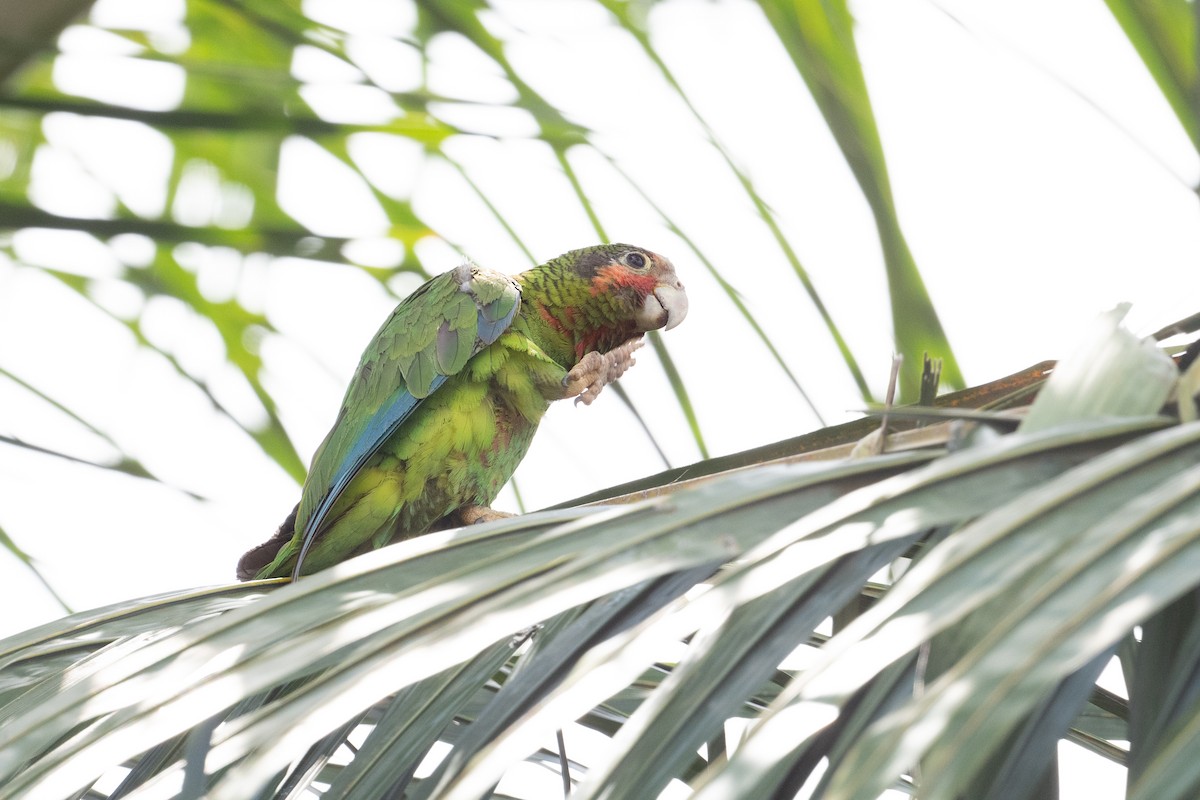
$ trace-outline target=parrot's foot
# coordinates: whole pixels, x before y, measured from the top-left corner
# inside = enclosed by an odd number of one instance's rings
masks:
[[[507,512],[498,511],[486,506],[472,505],[467,505],[458,509],[450,515],[450,518],[460,525],[465,526],[509,518],[515,515]]]
[[[606,353],[588,352],[563,380],[563,399],[574,397],[577,404],[581,402],[589,406],[605,386],[621,377],[627,369],[635,363],[633,352],[644,344],[640,336],[629,340]]]

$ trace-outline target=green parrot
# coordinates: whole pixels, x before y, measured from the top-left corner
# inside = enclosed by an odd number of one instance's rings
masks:
[[[630,365],[645,331],[675,328],[687,314],[687,296],[668,259],[644,249],[624,244],[605,244],[569,252],[514,277],[468,263],[425,282],[397,306],[366,348],[332,428],[315,453],[298,505],[272,539],[242,555],[237,571],[240,580],[310,574],[368,550],[427,532],[436,524],[468,524],[504,516],[488,507],[524,457],[538,424],[553,400],[572,398],[589,405],[606,384],[619,378]]]

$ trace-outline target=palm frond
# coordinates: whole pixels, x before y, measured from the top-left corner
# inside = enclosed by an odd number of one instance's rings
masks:
[[[1004,789],[1033,797],[1068,732],[1124,759],[1093,721],[1095,677],[1116,653],[1135,675],[1143,666],[1160,619],[1197,588],[1200,426],[1145,415],[1162,404],[1158,385],[1116,412],[937,447],[860,458],[762,463],[690,483],[663,485],[658,496],[625,505],[557,510],[409,540],[289,585],[274,581],[182,594],[81,614],[0,643],[6,691],[0,719],[0,797],[69,795],[118,765],[151,764],[135,773],[146,787],[189,786],[183,797],[286,796],[302,787],[326,786],[332,796],[480,797],[525,758],[555,763],[541,743],[575,723],[613,737],[602,753],[572,751],[567,758],[581,797],[631,796],[684,780],[699,796],[769,796],[816,784],[821,797],[871,797],[903,778],[933,798]],[[1037,404],[1071,409],[1071,391],[1170,360],[1153,348],[1129,347],[1111,315],[1079,357],[1060,367]],[[1135,681],[1130,690],[1131,727],[1107,725],[1109,736],[1168,736],[1173,743],[1188,735],[1163,704],[1192,699],[1188,682],[1159,688],[1155,715],[1137,704],[1148,692]],[[762,718],[732,754],[695,755],[737,717]],[[1129,769],[1160,787],[1161,760],[1133,759]],[[418,773],[419,765],[439,740],[451,750],[432,773]],[[860,610],[829,639],[818,628],[849,607]],[[899,581],[877,583],[883,568],[900,569]],[[348,753],[342,744],[358,729],[362,748]]]

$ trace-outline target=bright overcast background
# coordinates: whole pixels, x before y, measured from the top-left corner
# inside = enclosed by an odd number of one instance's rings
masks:
[[[1179,123],[1102,2],[1078,0],[865,0],[853,4],[859,48],[905,234],[969,385],[982,383],[1068,351],[1082,322],[1124,300],[1133,303],[1130,325],[1143,334],[1197,311],[1200,164]],[[141,317],[146,336],[206,382],[227,406],[253,422],[256,404],[225,359],[221,340],[177,303],[145,299],[109,275],[149,257],[146,239],[128,234],[107,242],[61,231],[25,230],[0,257],[0,364],[101,427],[169,485],[155,484],[6,446],[0,456],[0,523],[72,607],[84,608],[183,587],[228,582],[240,552],[269,536],[297,499],[299,487],[199,393],[99,309]],[[594,140],[674,219],[735,289],[829,424],[853,418],[865,405],[796,276],[703,129],[634,42],[598,5],[568,0],[497,1],[489,23],[522,73],[540,76],[536,90],[596,134]],[[750,2],[679,0],[655,5],[649,20],[653,42],[717,137],[761,192],[844,333],[876,396],[882,396],[893,350],[886,281],[873,217],[820,114],[759,8]],[[689,318],[663,338],[687,386],[711,456],[802,434],[822,425],[705,268],[648,204],[592,150],[572,159],[611,240],[633,242],[672,257],[692,299]],[[281,333],[261,342],[268,386],[302,458],[307,461],[329,424],[362,348],[396,300],[361,271],[307,259],[248,256],[198,245],[175,252],[215,303],[230,298],[264,314]],[[429,89],[478,104],[443,109],[446,120],[489,136],[463,135],[445,145],[539,260],[594,242],[598,236],[528,115],[506,107],[512,90],[489,61],[461,39],[447,34],[430,49]],[[166,209],[172,142],[143,124],[56,113],[44,118],[46,144],[33,160],[30,194],[38,207],[64,216],[109,217],[116,201],[148,218],[168,213],[181,224],[237,226],[250,214],[243,195],[196,164]],[[405,198],[443,238],[420,241],[415,251],[430,274],[452,268],[463,256],[514,273],[530,262],[455,168],[425,159],[414,142],[379,134],[356,138],[350,155],[380,191]],[[403,2],[322,0],[303,4],[309,17],[352,33],[357,70],[313,48],[297,51],[292,68],[313,111],[329,120],[374,123],[393,117],[392,101],[362,78],[396,92],[417,88],[416,59],[396,42],[414,23]],[[657,471],[666,466],[614,392],[590,407],[555,406],[516,478],[525,507],[533,509]],[[295,138],[285,146],[279,167],[278,205],[316,234],[354,238],[345,256],[362,264],[389,266],[404,252],[361,177],[307,139]],[[53,79],[65,93],[154,110],[172,110],[184,96],[183,73],[174,64],[136,60],[138,46],[88,26],[66,29]],[[0,432],[86,458],[105,459],[112,449],[16,385],[0,380]],[[702,457],[660,365],[649,348],[622,382],[673,466]],[[188,45],[181,1],[98,0],[89,17],[98,27],[145,30],[161,48]],[[62,611],[20,563],[2,555],[0,585],[8,598],[0,636],[58,616]],[[96,278],[90,304],[36,270],[40,265]],[[389,286],[403,295],[420,281],[402,273]],[[0,139],[0,171],[17,158]],[[507,491],[496,505],[516,511],[516,497]]]

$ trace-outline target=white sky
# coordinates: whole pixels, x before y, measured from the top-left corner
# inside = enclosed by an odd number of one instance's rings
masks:
[[[1066,351],[1079,324],[1121,301],[1133,301],[1132,326],[1142,334],[1196,311],[1200,218],[1192,187],[1200,177],[1196,154],[1103,4],[1081,0],[863,0],[854,4],[861,52],[906,236],[969,382],[982,383]],[[55,585],[77,609],[230,578],[239,553],[266,538],[294,503],[299,489],[155,355],[137,350],[126,331],[40,273],[0,261],[0,363],[87,417],[167,480],[210,499],[199,504],[173,489],[6,448],[0,451],[0,525],[34,556]],[[549,100],[568,109],[701,247],[743,296],[829,423],[851,418],[863,404],[801,287],[704,134],[630,41],[588,2],[506,0],[488,23],[510,43],[509,57]],[[882,262],[867,206],[793,67],[752,3],[675,0],[651,15],[654,41],[697,107],[767,199],[878,393],[886,380],[892,346]],[[293,259],[247,258],[192,246],[179,253],[212,300],[236,296],[293,338],[266,340],[267,381],[305,460],[324,434],[363,346],[395,302],[357,271]],[[818,424],[697,260],[593,152],[571,153],[612,240],[638,243],[670,256],[689,289],[691,316],[665,339],[690,389],[712,454],[727,453],[812,430]],[[162,213],[172,146],[162,136],[136,124],[54,115],[44,125],[51,144],[34,162],[34,201],[63,214],[111,214],[116,197],[140,214]],[[541,259],[597,239],[546,148],[524,140],[534,129],[521,111],[461,107],[441,109],[454,123],[505,138],[464,137],[448,147]],[[555,407],[517,478],[531,509],[663,468],[612,393],[590,408]],[[422,162],[413,143],[364,134],[351,143],[354,159],[385,193],[413,198],[419,213],[476,261],[515,273],[529,264],[448,165]],[[350,255],[385,264],[396,257],[384,216],[358,177],[310,142],[296,139],[285,148],[279,203],[317,233],[362,237]],[[67,31],[56,79],[71,92],[152,109],[173,108],[183,94],[183,73],[171,65],[133,61],[128,42],[78,29]],[[390,91],[415,87],[413,53],[391,40],[411,24],[401,2],[320,0],[304,6],[313,16],[356,33],[351,50],[361,70]],[[147,332],[249,421],[256,409],[213,334],[176,304],[155,301],[144,309]],[[299,53],[294,66],[316,111],[333,119],[382,120],[394,111],[386,94],[358,84],[359,73],[314,51]],[[26,232],[14,243],[22,260],[104,278],[145,256],[137,237],[122,237],[113,251],[66,233]],[[676,466],[699,458],[653,354],[622,381]],[[486,60],[449,35],[434,44],[430,89],[468,100],[503,103],[512,93]],[[104,444],[81,445],[79,428],[2,382],[0,430],[87,457],[106,457]],[[194,163],[171,213],[186,223],[237,225],[249,212],[245,191]],[[101,24],[142,28],[175,49],[186,45],[178,1],[99,0],[92,17]],[[55,617],[59,610],[14,560],[0,556],[0,582],[23,603],[0,618],[0,636]],[[96,298],[119,315],[143,308],[138,294],[110,280]],[[455,267],[461,256],[447,245],[427,241],[417,251],[431,273]]]

